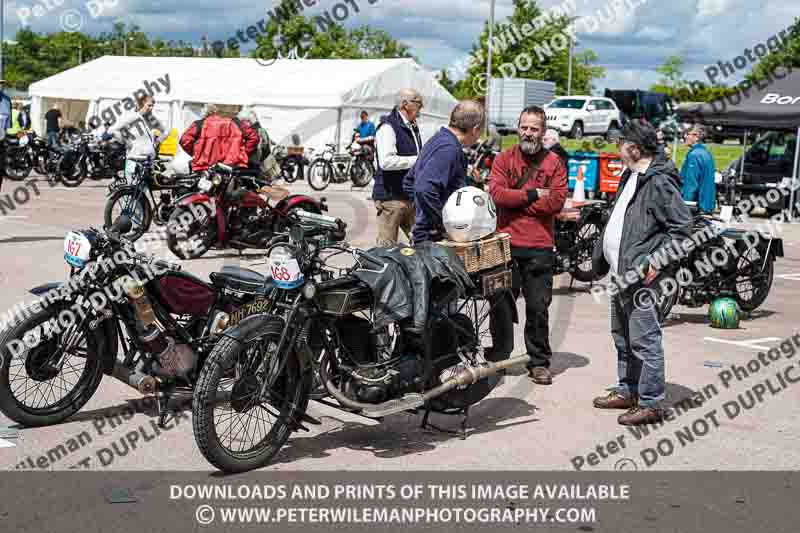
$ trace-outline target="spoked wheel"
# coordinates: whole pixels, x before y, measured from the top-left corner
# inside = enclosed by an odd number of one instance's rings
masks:
[[[365,187],[372,181],[374,172],[371,165],[362,159],[356,159],[351,170],[351,179],[355,187]]]
[[[308,171],[308,183],[315,191],[320,191],[325,189],[333,179],[334,175],[334,171],[333,167],[329,162],[319,159],[311,164]]]
[[[575,241],[574,262],[572,266],[571,274],[577,281],[584,282],[593,282],[595,278],[592,266],[592,256],[595,244],[601,233],[601,228],[598,220],[594,219],[589,219],[578,227]]]
[[[193,425],[195,440],[206,459],[217,468],[225,472],[242,472],[266,466],[285,443],[295,428],[295,416],[304,412],[308,402],[310,376],[303,376],[294,354],[288,354],[283,362],[277,349],[283,328],[283,320],[276,319],[261,330],[259,338],[245,345],[226,337],[217,344],[204,365],[194,394],[193,409]],[[265,380],[269,384],[267,396],[259,399],[258,393]]]
[[[466,370],[466,365],[457,354],[453,353],[456,347],[471,344],[477,347],[479,342],[485,347],[492,342],[488,322],[490,306],[487,300],[469,300],[463,310],[464,314],[459,313],[449,317],[458,328],[454,328],[446,319],[434,325],[432,334],[433,348],[433,361],[434,387],[442,384]],[[495,374],[470,385],[458,387],[430,401],[431,410],[442,413],[450,413],[459,411],[482,400],[496,387],[500,380],[500,374]],[[484,322],[474,322],[468,315],[476,316]]]
[[[124,215],[130,218],[132,225],[131,230],[123,236],[132,242],[137,240],[148,231],[152,221],[152,215],[150,204],[146,199],[143,194],[138,194],[134,188],[118,190],[107,200],[104,215],[104,222],[106,227],[110,227],[119,216]]]
[[[26,426],[42,426],[56,424],[68,418],[81,409],[95,392],[102,378],[102,366],[99,353],[102,340],[99,333],[89,328],[88,321],[72,315],[78,321],[72,324],[66,316],[67,307],[54,305],[12,325],[0,338],[2,354],[0,372],[0,410],[11,419]]]
[[[178,257],[182,259],[192,259],[200,257],[206,253],[216,241],[217,225],[209,206],[205,204],[195,204],[191,206],[178,206],[174,208],[167,224],[167,243],[170,250]]]
[[[774,276],[774,258],[765,256],[766,251],[759,247],[752,247],[743,251],[738,259],[737,268],[737,276],[735,282],[735,299],[743,311],[751,311],[763,304],[770,291]]]
[[[9,179],[16,181],[20,181],[26,179],[30,174],[33,168],[33,163],[30,154],[26,151],[24,152],[18,152],[7,157],[6,164],[6,174]]]

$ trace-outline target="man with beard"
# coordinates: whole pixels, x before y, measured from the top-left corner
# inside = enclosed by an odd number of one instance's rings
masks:
[[[611,216],[595,246],[593,261],[594,272],[602,277],[611,271],[611,282],[606,289],[610,297],[611,333],[617,352],[618,381],[612,393],[594,399],[594,407],[601,409],[628,409],[617,421],[623,425],[651,424],[663,419],[664,414],[659,405],[665,397],[664,355],[661,328],[656,303],[661,294],[663,280],[672,275],[672,265],[661,262],[672,258],[669,247],[680,250],[682,242],[690,237],[692,219],[688,207],[682,199],[677,168],[670,160],[658,156],[658,143],[656,131],[652,126],[631,122],[625,126],[619,145],[625,167]]]
[[[554,217],[563,207],[568,192],[566,167],[558,155],[543,148],[543,140],[546,130],[545,110],[537,106],[529,106],[522,111],[518,125],[519,145],[503,152],[496,158],[491,171],[489,191],[498,209],[497,231],[510,234],[513,260],[513,300],[523,293],[526,305],[526,320],[524,335],[527,352],[531,359],[527,366],[531,378],[536,384],[549,385],[553,381],[549,370],[552,353],[549,341],[549,306],[552,300],[554,256]],[[505,355],[513,350],[513,320],[515,303],[511,298],[504,297],[494,308],[490,325],[496,353]]]

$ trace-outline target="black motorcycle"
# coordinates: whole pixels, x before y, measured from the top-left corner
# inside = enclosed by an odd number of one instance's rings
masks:
[[[354,187],[365,187],[371,182],[375,172],[374,161],[374,149],[371,143],[359,143],[356,137],[358,129],[354,133],[347,151],[342,153],[336,151],[337,147],[336,143],[327,143],[325,150],[311,162],[308,171],[308,182],[312,189],[319,191],[325,190],[330,183],[343,183],[350,180]]]
[[[192,392],[199,370],[233,314],[259,311],[241,306],[270,292],[270,280],[253,271],[232,267],[210,274],[210,283],[182,271],[180,266],[140,254],[120,236],[130,230],[130,221],[123,218],[105,231],[87,229],[68,233],[64,245],[64,257],[71,269],[67,282],[49,283],[30,289],[41,300],[21,313],[0,336],[0,412],[23,426],[45,426],[59,423],[76,413],[92,398],[104,375],[110,375],[144,395],[159,395],[161,414],[159,425],[164,426],[169,398],[176,393]]]
[[[725,222],[718,217],[698,213],[694,214],[693,237],[698,245],[682,258],[678,265],[671,269],[669,281],[663,282],[658,293],[657,305],[659,317],[662,322],[668,317],[673,305],[678,304],[693,308],[704,306],[720,296],[731,296],[743,311],[750,312],[761,306],[769,294],[773,280],[775,259],[784,256],[782,239],[761,234],[755,244],[747,240],[745,230],[728,228],[715,223]]]
[[[31,136],[27,133],[21,132],[17,135],[7,135],[5,139],[1,142],[5,142],[6,164],[6,175],[10,180],[19,181],[26,179],[30,174],[33,169],[33,159],[30,146]]]
[[[126,147],[124,143],[113,139],[106,141],[98,141],[90,142],[87,147],[88,151],[84,163],[87,177],[95,180],[99,180],[109,178],[116,178],[120,172],[124,171],[126,158]]]
[[[131,219],[133,227],[124,237],[131,241],[136,241],[149,230],[153,222],[159,225],[165,225],[172,214],[176,199],[195,190],[199,177],[195,174],[177,176],[165,174],[165,162],[151,157],[128,157],[130,185],[124,176],[118,178],[110,185],[104,212],[105,225],[110,226],[112,221],[123,215]],[[153,191],[159,191],[158,199]]]
[[[426,327],[419,331],[398,323],[377,327],[373,321],[376,308],[371,289],[352,274],[359,269],[380,271],[388,266],[368,252],[308,237],[301,226],[291,226],[289,239],[270,245],[268,252],[272,277],[277,290],[285,291],[284,316],[258,315],[241,320],[215,347],[202,370],[193,400],[193,426],[197,445],[210,464],[226,472],[240,472],[266,466],[296,429],[306,430],[305,424],[321,423],[305,412],[316,383],[332,398],[316,400],[326,405],[375,419],[410,410],[425,409],[424,425],[429,412],[465,413],[469,407],[485,398],[499,382],[499,372],[530,360],[526,355],[495,362],[487,361],[478,336],[483,325],[460,310],[469,309],[469,303],[493,295],[498,285],[477,283],[474,294],[433,294]],[[352,253],[357,265],[336,274],[323,275],[331,256],[321,252]],[[488,312],[478,318],[488,323]],[[250,427],[248,432],[239,432],[238,427]],[[464,300],[459,310],[452,305]]]
[[[293,146],[275,145],[273,142],[272,147],[275,159],[280,169],[280,174],[272,179],[282,179],[288,183],[291,183],[304,178],[306,169],[310,163],[305,154],[307,150],[303,147]]]
[[[594,203],[577,208],[565,208],[556,218],[554,231],[555,251],[554,274],[569,273],[573,279],[582,282],[593,282],[599,279],[594,273],[592,266],[592,255],[594,247],[610,215],[608,205],[604,203]]]

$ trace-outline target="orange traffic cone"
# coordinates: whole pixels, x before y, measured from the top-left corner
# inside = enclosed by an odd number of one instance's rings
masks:
[[[584,184],[584,173],[585,165],[578,166],[578,173],[576,177],[575,185],[573,195],[573,202],[581,202],[586,200]]]

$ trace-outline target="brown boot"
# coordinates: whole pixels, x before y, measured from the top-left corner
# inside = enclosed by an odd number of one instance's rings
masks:
[[[605,396],[597,397],[593,400],[594,407],[602,409],[630,409],[634,407],[638,404],[638,398],[635,396],[626,396],[615,390]]]
[[[552,376],[548,368],[544,367],[534,367],[528,369],[529,377],[536,383],[542,385],[552,385]]]
[[[654,408],[636,406],[617,418],[620,425],[633,426],[658,423],[663,420],[664,414],[660,409]]]

